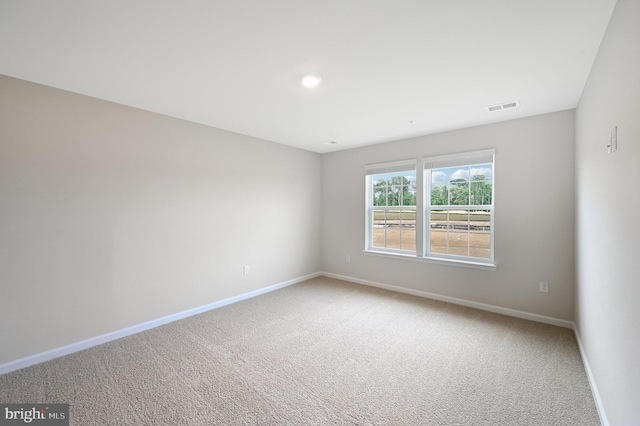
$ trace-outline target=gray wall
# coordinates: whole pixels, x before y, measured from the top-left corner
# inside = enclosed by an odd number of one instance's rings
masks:
[[[323,271],[477,302],[573,321],[574,293],[574,110],[561,112],[366,147],[323,155],[322,163],[323,189]],[[375,163],[496,147],[495,184],[495,258],[499,268],[495,272],[411,261],[382,258],[364,255],[364,208],[365,204],[364,165]],[[549,281],[550,293],[540,293],[539,281]],[[351,256],[351,263],[345,261],[346,253]]]
[[[617,4],[576,112],[576,167],[577,179],[576,202],[576,269],[577,273],[576,304],[576,324],[609,421],[613,425],[639,424],[640,414],[640,276],[638,270],[640,258],[640,2],[636,0],[618,0]],[[618,125],[618,151],[613,154],[606,154],[609,130]]]
[[[2,363],[302,276],[319,270],[564,319],[575,321],[610,424],[633,424],[640,416],[637,398],[640,393],[639,281],[637,271],[640,235],[638,189],[640,177],[640,1],[619,0],[577,110],[567,111],[329,154],[322,156],[232,133],[0,76],[0,359]],[[496,147],[496,272],[366,256],[362,254],[364,239],[364,164]],[[607,135],[613,126],[618,125],[619,152],[606,154]],[[538,281],[550,281],[550,293],[538,292]],[[251,275],[241,275],[244,264],[252,265]],[[576,284],[574,296],[574,239]]]
[[[321,162],[320,155],[2,76],[0,76],[0,343],[0,364],[16,359],[306,275],[320,270],[321,226],[320,214]],[[251,265],[251,275],[243,276],[242,265]]]

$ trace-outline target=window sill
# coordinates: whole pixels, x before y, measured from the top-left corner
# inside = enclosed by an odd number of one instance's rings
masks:
[[[469,261],[454,259],[448,259],[429,257],[422,257],[411,254],[397,253],[369,250],[363,250],[363,254],[374,256],[405,260],[439,264],[443,265],[475,269],[493,271],[497,270],[497,265],[495,264]]]

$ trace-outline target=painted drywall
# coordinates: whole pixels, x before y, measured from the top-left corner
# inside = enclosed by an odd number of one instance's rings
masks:
[[[636,0],[618,0],[608,28],[576,111],[576,249],[576,325],[609,422],[613,425],[637,425],[640,418],[640,276],[638,270],[640,258],[640,196],[640,103],[640,3]],[[609,132],[617,125],[618,151],[612,154],[607,153]]]
[[[338,152],[322,155],[323,270],[330,273],[503,307],[566,320],[573,320],[574,278],[574,110],[560,112]],[[495,181],[495,259],[499,269],[488,271],[405,260],[382,258],[363,254],[365,231],[364,217],[365,199],[364,165],[476,150],[496,148]],[[549,293],[539,292],[539,281],[549,281]],[[346,262],[346,255],[350,255],[351,262]]]
[[[0,75],[0,364],[313,273],[320,270],[321,248],[321,159],[321,155],[6,77]],[[250,265],[250,275],[243,275],[243,265]]]

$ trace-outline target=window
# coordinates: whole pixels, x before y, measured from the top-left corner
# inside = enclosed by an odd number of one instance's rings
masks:
[[[440,261],[453,261],[492,266],[494,257],[494,149],[452,155],[423,158],[421,168],[416,170],[417,161],[413,160],[365,166],[367,196],[365,252],[409,255],[419,260]]]
[[[366,169],[367,185],[367,248],[373,250],[408,252],[416,253],[416,201],[417,197],[416,184],[416,161],[388,163],[371,166]]]
[[[425,243],[425,252],[427,256],[469,260],[485,262],[493,260],[493,187],[494,151],[482,151],[466,154],[437,157],[423,159],[426,196],[425,201],[425,221],[427,232]]]

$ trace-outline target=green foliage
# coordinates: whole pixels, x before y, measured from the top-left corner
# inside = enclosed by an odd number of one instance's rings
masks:
[[[465,205],[469,204],[469,182],[464,179],[455,179],[450,181],[451,186],[450,189],[450,205]]]
[[[446,184],[431,187],[431,205],[437,206],[456,205],[492,205],[492,186],[485,176],[479,175],[473,175],[470,181],[464,178],[451,180]],[[373,206],[416,206],[416,191],[415,182],[412,182],[404,176],[398,175],[385,179],[377,180],[373,188]]]
[[[448,189],[446,185],[434,186],[431,191],[431,205],[488,205],[492,204],[492,187],[490,183],[486,181],[484,176],[473,176],[470,182],[465,179],[455,179],[450,181],[450,188]]]
[[[492,204],[492,188],[491,184],[486,181],[484,176],[473,176],[471,182],[470,195],[471,205],[488,205]]]
[[[415,187],[405,176],[394,176],[387,180],[381,179],[376,182],[373,189],[374,206],[387,206],[416,205]]]
[[[432,188],[431,193],[431,205],[448,205],[448,201],[449,193],[445,184],[441,186],[437,186]]]

